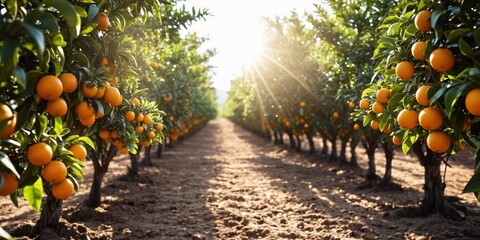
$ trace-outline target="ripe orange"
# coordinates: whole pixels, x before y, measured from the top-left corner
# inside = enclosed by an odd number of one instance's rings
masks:
[[[423,85],[417,89],[416,94],[415,96],[418,103],[423,106],[429,106],[429,103],[428,92],[430,88],[430,85],[426,84],[424,85]]]
[[[119,134],[117,130],[114,130],[110,132],[111,136],[113,139],[117,139],[119,136]]]
[[[430,133],[427,138],[427,145],[433,152],[440,153],[446,152],[450,147],[451,143],[451,139],[450,139],[449,135],[444,132],[440,131],[436,131]]]
[[[155,125],[155,129],[158,131],[162,131],[164,127],[163,128],[163,124],[159,123],[156,123]]]
[[[354,130],[359,130],[361,128],[360,124],[356,123],[355,123],[353,127]]]
[[[66,101],[62,98],[60,97],[56,99],[48,101],[47,106],[47,111],[51,116],[55,117],[59,117],[63,116],[67,113],[68,107]]]
[[[332,116],[334,119],[338,119],[339,117],[339,113],[337,112],[333,112]]]
[[[100,63],[100,66],[104,66],[104,67],[108,66],[109,63],[107,58],[106,57],[102,57],[102,59]]]
[[[135,113],[132,111],[127,111],[125,114],[125,120],[129,121],[127,122],[133,122],[131,121],[135,120]]]
[[[426,46],[426,42],[424,41],[419,41],[415,43],[414,43],[411,48],[411,52],[414,58],[418,60],[425,60],[425,56],[424,54]]]
[[[129,148],[127,146],[123,146],[119,148],[120,153],[123,154],[127,154],[129,152]]]
[[[72,153],[74,157],[81,161],[82,161],[86,158],[87,154],[87,150],[86,149],[83,145],[77,144],[73,144],[69,149]]]
[[[94,114],[94,109],[90,106],[88,102],[84,101],[81,101],[83,102],[78,103],[75,109],[77,114],[78,115],[80,119],[85,118],[87,118]]]
[[[140,112],[137,116],[136,120],[138,121],[136,122],[142,123],[144,119],[144,114]]]
[[[135,127],[135,131],[137,134],[141,134],[142,133],[144,129],[143,126],[139,125]]]
[[[385,124],[383,131],[382,132],[386,134],[390,134],[391,133],[390,129],[390,125],[388,123],[386,126]]]
[[[418,120],[419,118],[419,123],[425,130],[429,130],[430,131],[438,129],[442,125],[443,121],[443,117],[442,112],[432,107],[429,107],[424,109],[419,113]]]
[[[85,118],[81,118],[79,119],[82,125],[87,126],[85,127],[89,127],[91,126],[95,123],[96,119],[96,118],[95,114],[93,114]]]
[[[63,92],[67,93],[71,93],[75,91],[76,90],[78,86],[78,82],[77,78],[74,74],[70,73],[63,73],[58,77],[62,83],[63,87]]]
[[[134,97],[132,98],[132,102],[136,108],[137,107],[140,106],[140,102],[138,98]]]
[[[150,130],[147,134],[148,138],[153,139],[155,138],[155,132],[151,131]]]
[[[307,104],[303,101],[302,100],[299,104],[300,107],[305,107],[306,105]]]
[[[15,175],[11,173],[3,173],[3,184],[0,188],[0,196],[8,196],[15,192],[16,189],[18,188],[19,182]]]
[[[168,97],[164,97],[164,101],[167,103],[169,103],[171,100],[171,98],[167,96]]]
[[[399,113],[397,117],[397,121],[400,126],[401,127],[405,129],[411,129],[417,126],[418,122],[418,115],[417,111],[409,109],[404,109]]]
[[[349,103],[349,107],[350,109],[354,109],[356,106],[355,102],[351,101]]]
[[[97,93],[98,90],[96,86],[87,84],[83,84],[82,87],[82,91],[84,95],[86,98],[90,98],[94,97]]]
[[[422,10],[424,11],[420,11],[416,16],[414,21],[415,23],[416,28],[420,31],[424,32],[432,30],[431,29],[431,22],[430,18],[432,14],[432,12],[428,10]]]
[[[374,130],[378,130],[379,128],[379,121],[374,119],[374,120],[371,121],[371,128]]]
[[[97,87],[97,92],[93,98],[98,99],[102,98],[104,95],[106,88],[107,87],[99,87],[98,89]]]
[[[413,63],[408,61],[403,61],[399,63],[398,63],[395,70],[396,71],[396,75],[402,80],[409,80],[413,77],[415,69]]]
[[[109,19],[106,13],[102,12],[98,12],[100,13],[97,13],[96,17],[99,21],[99,22],[96,28],[97,30],[102,31],[106,30],[109,25],[110,25],[109,20]]]
[[[37,83],[36,88],[38,95],[43,99],[48,100],[52,100],[56,99],[61,96],[61,95],[63,91],[63,85],[61,81],[56,76],[52,75],[46,75],[39,79]]]
[[[392,142],[396,145],[402,145],[402,141],[403,141],[402,137],[397,135],[394,135],[392,139]]]
[[[432,68],[440,72],[444,72],[448,71],[452,69],[455,63],[455,59],[454,55],[452,51],[446,48],[440,48],[436,49],[430,54],[429,61]]]
[[[147,125],[151,125],[152,123],[152,119],[150,115],[148,114],[147,114],[144,116],[143,123]]]
[[[53,154],[52,148],[47,144],[43,142],[38,142],[28,147],[27,154],[27,158],[29,162],[33,165],[38,166],[42,166],[48,163],[52,160]]]
[[[384,104],[388,102],[390,94],[390,90],[386,88],[382,88],[378,90],[376,94],[377,101]]]
[[[156,62],[152,62],[150,65],[153,69],[157,69],[158,68],[158,64]]]
[[[114,77],[110,80],[110,83],[114,85],[118,84],[119,81],[118,78]]]
[[[95,115],[95,119],[98,119],[104,116],[104,113],[101,111],[96,111],[94,115]]]
[[[143,140],[141,144],[145,147],[147,148],[148,147],[151,145],[148,141],[145,140],[144,142]]]
[[[45,165],[41,174],[42,177],[47,181],[51,183],[56,183],[65,180],[67,176],[67,169],[66,165],[62,162],[60,161],[54,160]]]
[[[59,182],[52,185],[52,193],[55,198],[59,199],[64,200],[70,197],[74,192],[74,186],[70,179],[66,179],[64,180]]]
[[[377,114],[382,113],[385,109],[385,108],[384,104],[383,104],[379,102],[375,102],[372,106],[372,108],[373,112]]]
[[[105,101],[106,101],[112,105],[112,107],[116,107],[120,105],[122,103],[123,99],[119,91],[116,87],[109,87],[108,89],[107,87],[104,96]]]
[[[5,128],[0,131],[0,137],[2,137],[2,138],[11,136],[14,132],[15,127],[16,123],[16,117],[12,112],[11,110],[6,104],[0,103],[0,122],[4,121],[4,120],[12,117],[13,115],[13,119],[8,121],[6,126],[5,127]]]
[[[110,131],[106,129],[103,129],[99,131],[99,137],[103,140],[108,140],[110,137]]]
[[[173,117],[175,116],[169,116],[168,119],[170,122],[173,122],[175,118]],[[290,123],[289,122],[289,124],[290,124]]]
[[[467,93],[465,100],[465,105],[468,112],[476,116],[480,116],[480,88],[476,88],[471,90]]]
[[[360,109],[361,108],[364,110],[368,110],[370,105],[369,100],[365,98],[361,100],[359,104],[360,105]]]

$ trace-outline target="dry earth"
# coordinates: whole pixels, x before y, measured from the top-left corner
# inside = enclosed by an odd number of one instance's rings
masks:
[[[468,153],[462,153],[447,171],[447,182],[446,195],[460,197],[460,204],[468,210],[464,221],[453,221],[436,214],[423,218],[397,218],[389,217],[391,211],[403,207],[416,204],[422,199],[422,170],[414,158],[399,153],[395,156],[393,175],[395,181],[403,186],[404,191],[381,191],[377,189],[358,189],[363,182],[367,159],[362,149],[358,150],[360,169],[353,169],[327,161],[322,156],[293,153],[264,139],[260,138],[223,119],[210,122],[204,129],[186,141],[167,150],[162,157],[154,160],[156,166],[141,169],[141,177],[133,182],[122,179],[130,160],[124,157],[118,157],[112,166],[105,182],[102,207],[95,209],[89,209],[82,206],[91,183],[91,166],[80,192],[65,203],[63,218],[57,230],[60,236],[52,230],[44,232],[38,239],[359,239],[480,239],[480,205],[471,194],[459,194],[471,175],[474,163]],[[30,228],[39,216],[21,199],[19,209],[12,206],[8,198],[0,198],[0,226],[13,233]],[[382,154],[377,152],[378,175],[383,173],[384,166]]]

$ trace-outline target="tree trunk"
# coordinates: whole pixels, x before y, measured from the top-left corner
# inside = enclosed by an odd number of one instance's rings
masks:
[[[282,131],[278,131],[279,143],[279,144],[283,144],[281,145],[285,144],[283,136],[283,132]]]
[[[337,152],[337,148],[336,143],[337,137],[334,133],[331,137],[331,139],[329,139],[332,145],[332,147],[331,154],[329,159],[330,161],[334,161],[338,160]]]
[[[346,151],[348,140],[350,138],[346,137],[342,137],[344,138],[341,138],[341,149],[340,156],[339,160],[340,158],[340,163],[347,164],[348,164],[348,162],[346,156]]]
[[[153,166],[153,164],[151,160],[151,144],[149,147],[145,147],[145,155],[142,161],[142,165],[147,166]]]
[[[95,171],[93,176],[93,180],[88,199],[87,200],[87,207],[91,208],[95,208],[100,206],[101,202],[101,189],[104,176],[106,172],[106,168],[105,171]]]
[[[295,136],[297,141],[296,150],[297,152],[301,152],[302,150],[301,148],[302,144],[300,136],[298,135],[299,136]]]
[[[393,185],[392,174],[392,164],[394,153],[394,146],[392,141],[387,141],[382,143],[382,146],[384,150],[386,161],[385,173],[383,179],[383,183],[381,183],[385,186],[391,186]]]
[[[355,167],[359,167],[359,166],[356,153],[356,148],[359,142],[359,138],[357,136],[353,135],[351,139],[350,145],[351,157],[350,162],[350,166]]]
[[[323,145],[322,150],[322,155],[328,155],[329,150],[328,143],[328,138],[322,134],[321,133],[322,137],[322,141]]]
[[[158,146],[156,154],[157,157],[161,157],[163,152],[164,144],[165,143],[159,143]]]
[[[62,209],[62,205],[63,201],[55,198],[51,191],[51,185],[47,182],[44,186],[44,190],[47,196],[46,201],[42,203],[41,213],[40,217],[35,226],[32,232],[32,237],[36,236],[42,232],[46,228],[50,228],[55,229],[59,222],[61,215]]]
[[[307,133],[306,135],[308,140],[310,149],[309,152],[310,154],[314,154],[315,152],[315,146],[313,138],[313,135],[311,133]]]
[[[425,172],[424,194],[424,198],[422,202],[422,208],[425,213],[430,213],[435,212],[445,213],[447,205],[446,200],[444,193],[445,185],[442,180],[441,172],[440,168],[442,160],[442,155],[432,152],[428,147],[424,155],[423,146],[425,144],[417,142],[412,147],[417,157],[421,164],[424,168]]]
[[[279,144],[280,142],[278,134],[278,131],[274,131],[273,135],[274,133],[274,144]]]
[[[292,132],[290,131],[288,131],[287,134],[289,138],[290,142],[290,148],[295,149],[296,145],[295,144],[295,140]]]
[[[128,169],[127,175],[131,177],[138,176],[138,161],[140,149],[140,147],[137,152],[138,153],[132,154],[134,153],[129,153],[131,165]]]
[[[117,148],[112,144],[108,144],[99,138],[98,139],[96,147],[97,147],[95,151],[88,152],[90,158],[94,167],[93,181],[87,201],[86,205],[90,208],[95,208],[100,206],[101,202],[101,190],[103,178],[106,173],[107,173],[110,162],[112,161],[117,152]]]

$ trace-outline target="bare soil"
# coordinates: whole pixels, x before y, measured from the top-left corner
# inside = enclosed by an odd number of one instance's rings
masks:
[[[117,156],[104,182],[102,204],[98,209],[89,209],[83,206],[91,183],[92,167],[88,167],[86,177],[79,193],[64,203],[63,217],[57,229],[44,231],[37,239],[480,239],[480,205],[472,194],[460,194],[473,171],[474,161],[468,152],[462,152],[446,171],[447,186],[445,191],[448,196],[455,196],[459,199],[453,204],[466,213],[465,220],[450,220],[436,213],[424,218],[393,218],[391,213],[397,209],[418,204],[422,200],[423,170],[414,157],[397,153],[393,165],[393,180],[402,186],[403,190],[386,191],[376,188],[359,188],[363,183],[367,160],[363,148],[357,150],[361,167],[355,169],[326,160],[325,156],[294,153],[283,146],[275,146],[268,140],[260,138],[223,119],[212,121],[198,133],[186,141],[167,149],[162,157],[153,159],[155,167],[141,167],[139,178],[133,181],[125,180],[129,159],[125,156]],[[27,232],[39,217],[39,213],[32,211],[24,199],[17,210],[6,197],[0,199],[0,226],[15,235]],[[380,151],[376,153],[378,175],[384,175],[384,156]],[[18,239],[29,239],[26,235]]]

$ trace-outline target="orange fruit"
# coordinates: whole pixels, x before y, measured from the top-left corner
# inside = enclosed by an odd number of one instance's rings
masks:
[[[106,129],[103,129],[99,131],[99,137],[103,140],[108,140],[110,137],[110,131]]]
[[[157,69],[158,68],[158,64],[156,62],[152,62],[150,65],[153,69]]]
[[[356,106],[355,102],[351,101],[349,103],[349,107],[350,109],[354,109]]]
[[[171,98],[167,96],[168,97],[164,97],[164,101],[167,103],[169,103],[171,100]]]
[[[94,109],[90,106],[88,102],[84,101],[83,101],[79,103],[78,103],[75,109],[77,114],[81,120],[82,119],[89,118],[90,116],[94,114]]]
[[[173,117],[175,116],[169,116],[168,119],[170,122],[173,122],[175,118]],[[289,122],[289,124],[290,124],[290,123]]]
[[[418,115],[417,111],[409,109],[404,109],[398,114],[397,118],[397,121],[400,126],[401,127],[405,129],[411,129],[417,126],[418,122]]]
[[[424,41],[419,41],[415,43],[414,43],[411,48],[411,52],[414,58],[418,60],[425,60],[425,56],[424,54],[426,46],[426,42]]]
[[[147,134],[148,138],[153,139],[155,138],[155,132],[151,131],[150,130]]]
[[[96,86],[87,84],[83,84],[82,87],[82,91],[84,95],[86,98],[90,98],[94,97],[97,93],[98,89]]]
[[[98,119],[104,116],[104,113],[101,111],[96,111],[94,115],[95,115],[95,119]]]
[[[0,188],[0,196],[8,196],[15,192],[18,187],[19,183],[18,179],[16,177],[13,173],[4,173],[2,174],[3,178],[3,184]]]
[[[38,166],[42,166],[48,163],[52,160],[53,154],[52,148],[47,144],[43,142],[38,142],[28,147],[27,154],[27,158],[29,162],[33,165]]]
[[[386,134],[390,134],[391,133],[390,129],[390,125],[386,124],[388,125],[385,125],[383,131],[382,132]]]
[[[66,101],[62,98],[60,97],[56,99],[48,101],[47,106],[47,111],[51,116],[55,117],[59,117],[63,116],[67,113],[68,107]]]
[[[45,165],[41,174],[42,177],[48,182],[52,183],[56,183],[65,180],[67,176],[67,169],[66,165],[62,162],[60,161],[54,160]]]
[[[443,117],[442,112],[432,107],[427,107],[420,112],[418,117],[419,123],[425,130],[429,130],[430,131],[438,129],[442,125],[443,121]]]
[[[75,158],[81,161],[82,161],[86,158],[87,154],[87,150],[86,149],[83,145],[77,144],[73,144],[69,149],[72,153]]]
[[[413,63],[408,61],[403,61],[399,63],[398,63],[395,70],[396,71],[396,75],[402,80],[408,80],[412,78],[414,74],[415,69]]]
[[[360,105],[360,109],[361,108],[364,110],[368,110],[370,105],[369,100],[365,98],[361,100],[359,104]]]
[[[136,107],[140,106],[140,102],[138,98],[134,97],[133,96],[132,101],[133,105]]]
[[[415,96],[418,103],[423,106],[429,106],[429,103],[428,92],[430,88],[430,85],[426,84],[424,85],[423,85],[417,89]]]
[[[81,118],[79,119],[82,125],[88,127],[92,126],[95,122],[96,121],[96,117],[95,114],[93,114],[85,118]]]
[[[373,112],[377,114],[382,113],[385,109],[385,108],[384,104],[383,104],[379,102],[375,102],[372,106],[372,108]]]
[[[118,89],[114,87],[109,87],[108,89],[107,87],[104,96],[105,101],[106,101],[112,105],[112,107],[116,107],[120,105],[122,103],[123,99]]]
[[[337,112],[333,112],[332,116],[334,119],[338,119],[339,117],[339,113]]]
[[[117,139],[119,136],[119,134],[117,130],[114,130],[110,132],[111,136],[113,139]]]
[[[136,122],[142,123],[144,119],[144,114],[140,112],[137,116],[136,120],[138,121]]]
[[[63,91],[63,85],[61,81],[56,76],[52,75],[46,75],[39,79],[36,86],[36,90],[39,96],[43,99],[48,100],[52,100],[56,99],[62,95]]]
[[[390,94],[390,90],[386,88],[382,88],[377,91],[376,96],[378,102],[385,104],[388,102]]]
[[[63,87],[63,92],[67,93],[71,93],[75,91],[77,89],[78,85],[78,80],[76,76],[74,74],[70,73],[63,73],[58,77],[62,83]]]
[[[96,17],[99,21],[99,22],[96,28],[97,30],[102,31],[106,30],[109,25],[110,25],[109,20],[109,19],[106,13],[102,12],[98,12],[100,13],[97,13]]]
[[[131,121],[135,120],[135,113],[132,111],[127,111],[125,114],[125,119],[129,122],[133,122]]]
[[[156,123],[155,125],[155,129],[158,131],[162,131],[164,127],[163,128],[163,124],[159,123]]]
[[[452,51],[446,48],[440,48],[436,49],[430,54],[429,61],[432,68],[440,72],[444,72],[448,71],[452,69],[455,63],[455,59],[454,55]]]
[[[307,104],[303,101],[299,102],[299,104],[300,107],[305,107],[306,105]]]
[[[379,121],[374,119],[374,120],[371,121],[371,128],[374,130],[378,130],[379,128]]]
[[[93,98],[98,99],[102,98],[104,95],[106,88],[107,87],[99,87],[101,88],[97,88],[97,92]]]
[[[402,141],[403,141],[402,137],[397,135],[394,135],[392,139],[392,141],[395,145],[399,146],[397,145],[402,145]]]
[[[362,127],[357,123],[355,123],[353,127],[354,130],[358,130]]]
[[[123,146],[119,148],[120,153],[123,154],[127,154],[129,152],[129,148],[127,146]]]
[[[102,57],[100,64],[100,66],[104,66],[104,67],[108,66],[109,62],[107,58],[106,57]]]
[[[144,129],[143,126],[139,125],[135,127],[135,131],[137,134],[141,134],[142,133]]]
[[[66,179],[64,180],[59,182],[52,185],[52,193],[55,198],[62,200],[64,200],[70,197],[74,192],[74,186],[70,179]]]
[[[148,114],[147,114],[144,116],[143,123],[147,125],[151,125],[152,123],[152,119],[150,115]]]
[[[151,144],[147,141],[145,140],[144,142],[143,140],[141,144],[145,147],[149,147]]]
[[[430,133],[427,138],[427,145],[433,152],[440,153],[446,152],[450,147],[451,143],[451,139],[450,139],[449,135],[444,132],[440,131],[436,131]]]
[[[431,22],[430,18],[432,14],[432,12],[428,10],[422,10],[424,11],[420,11],[416,16],[414,21],[415,23],[416,28],[420,31],[424,32],[432,30],[431,29]]]
[[[114,85],[118,84],[119,81],[118,78],[114,77],[110,80],[110,83]]]
[[[14,132],[15,127],[16,123],[16,117],[12,112],[11,110],[6,104],[0,103],[0,122],[12,117],[13,115],[13,119],[8,121],[6,126],[0,132],[0,137],[4,138],[7,137],[11,136]]]
[[[480,116],[480,88],[476,88],[471,90],[467,93],[465,100],[465,105],[468,112],[476,116]]]

